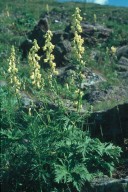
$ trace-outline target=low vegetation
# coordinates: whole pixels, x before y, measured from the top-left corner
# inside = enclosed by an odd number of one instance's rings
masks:
[[[84,185],[88,186],[90,181],[94,178],[106,174],[111,177],[114,169],[119,160],[122,151],[121,148],[111,143],[102,142],[97,138],[92,138],[86,126],[87,119],[92,111],[92,106],[88,103],[86,110],[82,110],[84,105],[82,98],[84,92],[79,88],[83,77],[81,73],[82,68],[89,65],[93,68],[95,68],[96,63],[87,62],[88,58],[87,54],[90,49],[83,46],[84,41],[81,35],[82,29],[80,24],[86,11],[88,21],[92,20],[96,21],[105,22],[106,25],[117,26],[117,20],[111,21],[108,24],[106,20],[100,20],[101,16],[97,11],[94,16],[91,4],[86,7],[79,9],[82,5],[78,3],[70,3],[71,10],[67,9],[72,20],[72,29],[74,36],[72,43],[72,56],[71,60],[76,68],[76,72],[63,87],[58,81],[57,77],[59,72],[56,67],[55,59],[53,53],[54,46],[51,42],[52,36],[52,31],[56,28],[51,23],[51,28],[45,35],[45,46],[41,48],[45,51],[45,57],[43,62],[47,64],[48,68],[44,70],[39,66],[40,56],[37,54],[39,47],[35,39],[33,43],[33,47],[30,50],[27,60],[21,60],[21,55],[18,49],[21,42],[28,31],[33,28],[42,11],[47,11],[49,15],[51,10],[60,11],[62,5],[58,3],[50,1],[46,5],[46,1],[31,1],[26,0],[23,4],[16,0],[13,5],[11,1],[5,1],[6,3],[0,3],[2,11],[0,15],[2,21],[0,29],[2,32],[0,36],[1,40],[0,51],[1,73],[0,78],[7,82],[6,86],[0,86],[1,117],[1,175],[2,191],[19,192],[27,191],[30,192],[62,192],[81,191]],[[99,50],[105,50],[105,65],[102,60],[97,69],[103,71],[109,83],[118,82],[113,66],[110,66],[110,61],[107,55],[107,51],[105,45],[99,46]],[[112,56],[112,61],[115,63],[114,48],[126,39],[128,31],[125,25],[126,31],[122,31],[122,24],[118,24],[118,29],[112,38],[111,42],[108,42],[108,51]],[[114,8],[103,9],[105,19],[108,10],[112,13]],[[73,109],[65,105],[65,99],[69,100]],[[24,99],[23,95],[29,95],[28,100],[28,105]],[[119,34],[122,41],[118,42]],[[122,18],[126,16],[124,11]],[[25,67],[24,63],[29,63]],[[97,6],[97,10],[101,8]],[[117,12],[119,8],[115,8]],[[79,82],[76,85],[75,81]]]

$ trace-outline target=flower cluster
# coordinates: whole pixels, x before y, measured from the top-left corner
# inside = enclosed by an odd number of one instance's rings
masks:
[[[32,81],[32,84],[38,89],[42,88],[43,86],[43,80],[41,76],[40,69],[40,67],[39,62],[40,58],[37,53],[40,48],[37,43],[37,40],[34,40],[33,45],[33,46],[30,50],[28,57],[28,61],[31,69],[31,73],[30,77]]]
[[[9,83],[14,89],[16,93],[20,93],[19,92],[21,85],[21,84],[17,76],[18,70],[18,68],[16,66],[16,60],[15,49],[13,45],[11,49],[11,54],[9,60],[9,65],[8,72],[9,78],[8,76]]]
[[[77,101],[74,102],[74,107],[78,107],[76,108],[81,109],[82,107],[82,101],[81,103],[83,95],[84,94],[83,91],[79,90],[81,89],[76,89],[78,90],[75,90],[75,94]]]
[[[71,28],[73,32],[78,31],[76,32],[81,33],[82,32],[82,28],[80,22],[82,21],[82,17],[80,16],[80,12],[81,12],[79,8],[77,6],[75,12],[72,16],[72,24]]]
[[[72,49],[74,57],[75,57],[79,64],[84,65],[85,63],[82,58],[82,57],[84,53],[84,49],[83,45],[84,41],[80,34],[82,32],[82,28],[80,22],[82,21],[82,17],[80,15],[80,9],[78,8],[77,7],[75,12],[72,16],[72,24],[71,28],[73,33],[74,33],[74,38],[72,44],[73,44],[73,48]]]
[[[115,54],[117,50],[117,48],[113,46],[112,45],[111,50],[112,54]]]
[[[44,45],[43,49],[46,53],[46,58],[44,60],[45,63],[49,63],[51,70],[52,74],[53,74],[57,75],[58,73],[58,71],[56,69],[56,63],[54,62],[54,58],[55,59],[53,54],[52,54],[54,47],[54,46],[51,42],[53,34],[52,33],[50,30],[48,30],[44,37],[45,37],[45,47]]]
[[[82,18],[80,15],[81,10],[77,7],[74,14],[72,16],[72,24],[71,29],[74,35],[74,37],[72,43],[72,53],[73,57],[77,62],[76,74],[75,79],[77,79],[77,86],[75,91],[74,92],[75,96],[74,107],[78,108],[76,109],[78,110],[82,109],[82,103],[83,91],[82,91],[77,87],[81,87],[82,79],[83,81],[84,76],[81,71],[84,66],[85,66],[85,62],[83,60],[83,55],[85,50],[83,44],[84,44],[84,40],[81,36],[82,30],[81,24]]]

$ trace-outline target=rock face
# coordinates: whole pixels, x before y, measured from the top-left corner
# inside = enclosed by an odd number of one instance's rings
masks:
[[[66,62],[69,61],[70,57],[71,49],[71,42],[73,37],[73,33],[71,31],[71,25],[68,25],[65,29],[64,31],[53,31],[53,35],[52,42],[55,46],[55,48],[53,52],[55,57],[55,61],[58,67],[66,65]],[[22,52],[23,58],[27,56],[29,51],[32,46],[32,43],[34,39],[36,39],[41,49],[40,49],[38,53],[43,59],[44,53],[41,47],[43,47],[45,42],[44,37],[45,34],[49,27],[48,23],[47,18],[41,18],[37,25],[34,28],[28,35],[26,40],[21,44],[20,49]],[[110,37],[112,30],[111,30],[100,25],[94,25],[83,23],[82,24],[83,31],[81,35],[85,40],[87,45],[88,44],[94,44],[98,41],[97,40],[102,42],[107,40]]]
[[[41,19],[31,32],[28,34],[28,38],[21,44],[20,49],[22,52],[23,59],[25,57],[27,57],[29,51],[33,44],[32,42],[36,39],[38,44],[40,48],[40,51],[39,49],[38,53],[42,58],[43,60],[44,52],[42,49],[43,45],[44,47],[45,41],[44,36],[49,28],[48,22],[46,18],[42,18],[44,19]],[[66,32],[60,31],[53,31],[53,35],[52,42],[55,46],[56,45],[54,50],[53,53],[55,57],[55,61],[57,65],[57,67],[62,66],[63,66],[63,63],[67,61],[68,56],[71,50],[71,44],[69,40],[67,39],[68,35]]]
[[[128,190],[128,177],[127,177],[123,179],[114,179],[108,178],[107,176],[105,177],[93,180],[91,183],[90,189],[84,190],[83,188],[82,192],[127,192]]]
[[[102,75],[92,71],[92,70],[86,67],[85,68],[81,70],[82,76],[83,74],[83,79],[80,87],[83,89],[85,89],[86,88],[94,85],[94,86],[99,83],[102,82],[106,81],[102,76]],[[67,83],[69,79],[73,76],[75,77],[76,73],[76,66],[69,65],[66,67],[60,67],[59,69],[59,73],[58,78],[61,82],[62,83]],[[77,85],[77,82],[76,83]]]
[[[127,58],[123,56],[122,56],[119,61],[120,66],[121,65],[124,65],[128,67],[128,58]]]
[[[118,59],[118,63],[116,67],[117,70],[119,75],[124,78],[128,80],[128,45],[124,45],[126,46],[123,46],[117,49],[117,50],[116,54]]]
[[[123,46],[117,49],[117,50],[116,54],[118,59],[120,59],[122,56],[128,58],[128,45],[124,45],[126,46]]]
[[[98,41],[102,43],[105,41],[111,36],[112,30],[101,25],[96,24],[94,25],[86,23],[82,23],[81,25],[82,27],[82,31],[83,29],[81,36],[82,34],[82,36],[85,40],[86,41],[86,45],[89,44],[93,45]],[[72,38],[73,36],[72,32],[71,31],[71,24],[69,25],[65,28],[65,32],[69,34],[69,38]]]
[[[99,112],[92,113],[91,117],[90,117],[89,121],[91,132],[93,137],[98,137],[104,140],[105,141],[112,141],[119,145],[123,145],[124,143],[124,138],[128,138],[128,103],[123,103],[125,104],[121,104],[111,109]]]

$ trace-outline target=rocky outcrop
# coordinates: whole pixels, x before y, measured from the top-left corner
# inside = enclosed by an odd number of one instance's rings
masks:
[[[83,32],[82,31],[83,36],[85,36],[86,38],[87,35],[91,37],[92,36],[96,36],[97,38],[101,38],[102,40],[105,39],[109,38],[112,32],[112,30],[101,25],[95,24],[97,25],[85,24],[83,22],[82,26]]]
[[[116,143],[116,144],[123,145],[124,143],[124,138],[128,138],[128,103],[124,103],[119,105],[118,105],[110,109],[98,112],[92,113],[89,119],[90,130],[93,137],[98,137],[104,140],[105,141],[112,141]]]
[[[86,187],[85,185],[85,189],[82,190],[82,192],[127,192],[128,190],[128,177],[120,179],[116,179],[108,178],[107,176],[103,176],[105,177],[98,178],[92,181],[90,187],[91,188],[86,189]]]
[[[119,61],[119,64],[122,66],[127,66],[128,68],[128,58],[127,58],[123,56],[122,56]]]
[[[118,61],[116,68],[116,70],[117,70],[119,75],[123,78],[125,78],[128,82],[128,45],[124,45],[126,46],[123,46],[117,49],[116,54]]]
[[[87,23],[83,23],[81,24],[82,28],[82,32],[81,34],[84,39],[85,39],[86,43],[86,45],[89,44],[93,45],[98,42],[102,43],[108,39],[111,35],[112,34],[112,30],[101,25],[97,24],[92,25],[92,24]],[[69,38],[72,38],[73,36],[72,32],[71,31],[71,24],[69,25],[65,28],[65,32],[69,34]]]
[[[39,52],[38,50],[38,55],[42,57],[40,64],[44,67],[43,63],[42,61],[44,56],[44,52],[42,48],[44,46],[45,42],[44,36],[46,33],[46,32],[48,29],[47,19],[43,18],[45,19],[41,19],[37,25],[34,28],[28,35],[28,38],[21,44],[20,49],[22,52],[22,56],[23,58],[27,57],[29,51],[33,44],[34,39],[36,39],[38,44],[40,48]],[[66,63],[69,54],[71,50],[71,44],[69,40],[67,38],[68,35],[62,31],[53,31],[53,34],[52,43],[57,46],[55,46],[53,53],[55,57],[55,61],[58,67],[61,66],[63,66],[64,62]]]
[[[80,86],[82,89],[87,88],[90,86],[94,85],[94,86],[99,83],[102,82],[106,81],[102,76],[102,75],[95,72],[89,68],[86,67],[82,69],[81,72],[83,76],[83,79]],[[58,78],[60,82],[61,80],[62,85],[63,83],[67,83],[72,76],[76,74],[76,66],[70,65],[66,66],[68,67],[60,67],[59,69],[59,73]],[[74,76],[74,80],[75,78],[75,76]],[[75,81],[76,83],[77,85],[77,82]]]
[[[53,53],[55,57],[55,61],[58,67],[66,65],[66,62],[70,60],[71,46],[71,42],[73,37],[73,33],[71,31],[71,25],[68,25],[65,29],[64,31],[53,31],[53,35],[52,42],[55,46]],[[33,44],[32,43],[34,39],[36,39],[40,48],[39,52],[38,53],[43,59],[44,53],[42,49],[42,48],[44,45],[45,41],[44,36],[49,27],[48,23],[47,18],[41,18],[37,25],[34,28],[30,33],[28,33],[27,39],[21,44],[20,49],[22,52],[23,58],[27,56],[29,51]],[[101,41],[101,43],[102,43],[108,39],[110,37],[112,30],[100,25],[94,25],[83,23],[82,22],[82,27],[83,31],[81,35],[85,40],[87,45],[88,44],[94,44],[98,42],[96,41]]]
[[[119,47],[116,52],[117,57],[119,60],[122,56],[128,58],[128,45],[124,45],[126,46]]]

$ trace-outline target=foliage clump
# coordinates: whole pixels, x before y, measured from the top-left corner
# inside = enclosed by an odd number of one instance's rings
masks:
[[[23,191],[23,190],[35,192],[38,191],[40,192],[45,191],[47,192],[52,191],[56,191],[60,192],[63,191],[67,192],[72,191],[81,191],[81,190],[85,183],[87,183],[97,176],[103,175],[103,173],[111,175],[114,169],[114,166],[120,156],[121,151],[120,147],[116,147],[112,144],[106,143],[101,143],[99,139],[92,139],[87,132],[83,131],[81,127],[77,127],[78,120],[79,116],[75,115],[70,116],[64,115],[61,110],[48,110],[44,108],[42,113],[38,113],[36,110],[31,116],[21,111],[19,115],[21,116],[22,122],[12,127],[12,129],[8,128],[1,130],[2,142],[2,155],[1,153],[2,161],[2,182],[6,190],[8,188],[12,189],[16,188],[17,191]],[[1,107],[4,108],[4,103]],[[1,117],[4,118],[5,114]],[[72,119],[78,119],[75,121]],[[14,175],[11,178],[10,175]],[[32,184],[32,183],[34,184],[34,189]]]

